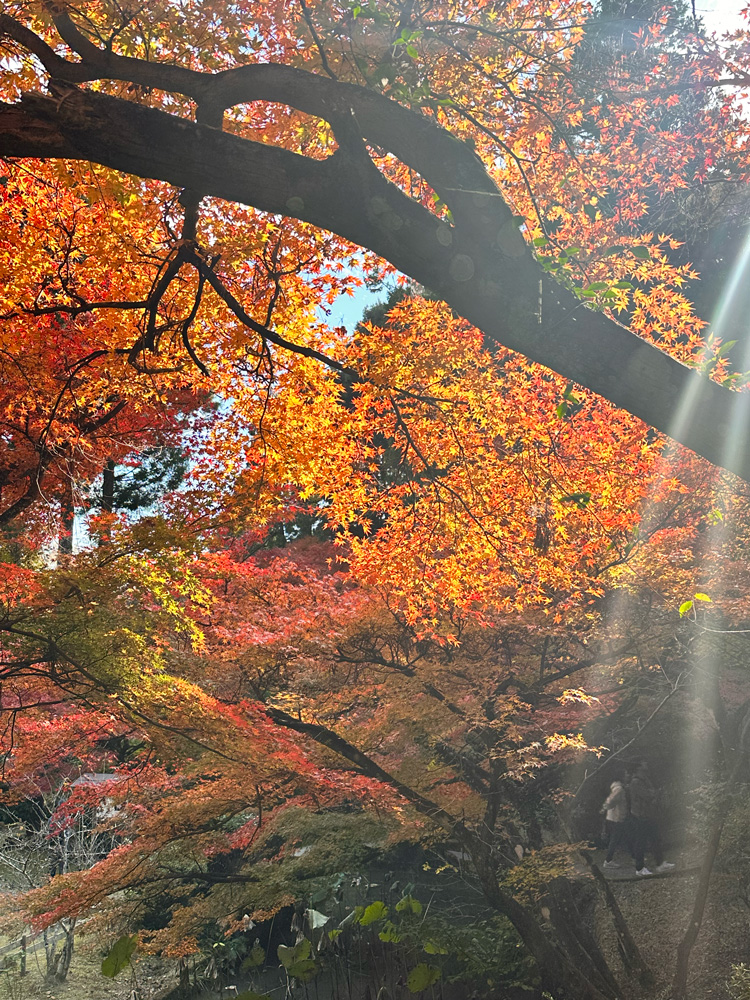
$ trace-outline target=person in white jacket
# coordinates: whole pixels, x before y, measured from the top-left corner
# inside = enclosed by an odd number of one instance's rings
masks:
[[[601,810],[605,815],[608,838],[608,849],[603,868],[620,868],[619,864],[613,860],[617,849],[621,846],[629,849],[628,825],[629,807],[627,790],[623,782],[619,778],[611,782],[609,795],[603,804]]]

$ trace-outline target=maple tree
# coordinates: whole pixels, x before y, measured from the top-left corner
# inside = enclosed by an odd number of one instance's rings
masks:
[[[0,353],[3,376],[3,521],[25,537],[5,547],[1,583],[7,792],[17,799],[78,772],[116,767],[121,844],[87,872],[65,872],[24,899],[27,914],[44,924],[93,912],[103,921],[142,922],[144,945],[177,957],[197,951],[211,921],[232,935],[243,914],[275,911],[340,859],[326,851],[294,857],[295,824],[351,845],[378,805],[416,840],[436,823],[469,856],[488,903],[510,920],[536,962],[544,987],[596,1000],[619,989],[560,886],[546,926],[532,888],[570,870],[570,844],[537,876],[533,855],[519,866],[516,846],[543,854],[543,826],[565,841],[561,822],[539,815],[529,778],[550,781],[585,748],[583,722],[621,703],[619,684],[592,702],[575,675],[595,666],[611,686],[623,671],[645,685],[663,650],[698,622],[699,595],[711,595],[731,623],[745,617],[746,487],[643,427],[642,419],[723,467],[748,475],[735,417],[743,381],[679,288],[695,274],[669,235],[646,232],[645,189],[662,198],[711,178],[744,177],[745,124],[731,94],[700,103],[689,117],[673,113],[681,97],[744,78],[744,34],[724,53],[697,33],[664,50],[669,18],[658,17],[641,31],[638,73],[609,72],[584,88],[571,67],[588,12],[582,3],[301,3],[152,5],[140,12],[105,3],[9,3],[0,18],[3,52]],[[190,452],[188,482],[140,520],[106,508],[99,545],[53,567],[40,557],[40,542],[71,519],[70,489],[155,443]],[[327,322],[326,311],[369,270],[387,276],[396,268],[420,282],[385,316],[350,333]],[[324,523],[330,541],[271,550],[268,538],[293,538],[301,522]],[[644,963],[610,893],[608,900],[628,967],[645,975]],[[132,760],[114,760],[102,741],[132,741]],[[96,793],[91,788],[65,800],[61,824]],[[625,591],[636,595],[631,613],[607,611]],[[643,613],[643,594],[657,595],[662,615]],[[148,904],[158,886],[164,912]]]

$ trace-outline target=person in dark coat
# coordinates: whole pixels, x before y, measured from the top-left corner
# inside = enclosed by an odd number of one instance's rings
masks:
[[[645,866],[645,850],[650,846],[654,856],[655,872],[663,873],[673,869],[675,865],[664,860],[660,833],[656,815],[657,807],[657,791],[650,778],[647,764],[643,763],[638,766],[629,783],[628,790],[630,805],[630,825],[637,876],[646,877],[654,873]]]

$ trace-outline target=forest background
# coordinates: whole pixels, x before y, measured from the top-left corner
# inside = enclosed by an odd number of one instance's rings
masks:
[[[105,3],[8,2],[0,19],[3,84],[0,124],[1,597],[4,830],[0,858],[12,876],[5,908],[8,940],[41,932],[51,979],[65,979],[78,933],[106,952],[105,974],[127,969],[136,950],[176,960],[184,990],[198,967],[221,985],[236,972],[264,991],[263,968],[280,966],[290,989],[325,988],[331,996],[419,994],[576,997],[749,995],[742,943],[750,888],[746,799],[748,568],[746,266],[748,33],[741,27],[719,42],[686,4],[512,0],[464,3]],[[680,877],[632,887],[608,883],[590,849],[603,793],[619,767],[645,759],[662,787],[673,844],[684,852]],[[388,299],[351,330],[328,320],[341,294],[356,295],[363,276]],[[424,870],[464,905],[459,918],[419,889]],[[352,892],[370,872],[395,870],[389,899]],[[351,982],[354,957],[370,978]]]

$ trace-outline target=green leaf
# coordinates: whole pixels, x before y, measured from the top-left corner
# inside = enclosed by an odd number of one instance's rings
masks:
[[[548,245],[549,241],[547,237],[541,236],[542,237],[537,237],[532,241],[534,246],[538,247],[542,247]]]
[[[602,281],[594,282],[587,286],[587,290],[599,291],[604,290],[608,288],[608,284]]]
[[[118,973],[129,965],[131,957],[136,949],[138,940],[136,933],[132,935],[125,935],[119,938],[101,964],[101,972],[105,977],[114,979]]]
[[[381,941],[391,943],[398,943],[402,940],[402,936],[393,922],[389,920],[385,924],[378,936]]]
[[[423,991],[440,979],[441,975],[441,969],[423,963],[419,963],[409,974],[407,980],[407,987],[411,993],[417,993]]]
[[[427,941],[424,946],[424,951],[429,954],[442,955],[448,954],[448,949],[433,941]]]
[[[633,255],[640,259],[651,259],[651,255],[650,251],[647,247],[643,246],[637,246],[631,248]]]
[[[388,915],[388,909],[382,901],[376,901],[366,907],[359,919],[360,926],[366,926],[383,919]]]
[[[277,949],[277,954],[280,961],[284,968],[291,973],[291,969],[297,964],[309,959],[311,951],[311,943],[308,938],[303,938],[293,947],[283,945],[279,945]]]
[[[694,600],[705,602],[712,602],[712,599],[707,595],[703,593],[695,593],[694,596]]]
[[[584,492],[577,492],[560,497],[560,502],[565,504],[569,503],[573,503],[580,509],[584,509],[591,502],[591,494],[588,490]]]
[[[416,47],[411,44],[406,45],[406,50],[409,56],[414,59],[418,58],[419,53]]]
[[[242,962],[240,967],[242,971],[246,971],[250,969],[260,967],[263,963],[267,954],[264,949],[257,939],[252,948],[247,956]]]
[[[680,617],[684,617],[693,607],[694,603],[692,600],[687,600],[680,605],[679,612]]]
[[[338,926],[343,929],[351,924],[358,922],[364,911],[364,907],[358,906],[343,918],[340,922]]]
[[[736,340],[724,342],[716,353],[718,358],[728,353],[737,342]]]
[[[341,928],[335,928],[328,931],[328,936],[329,940],[334,941],[344,932]]]
[[[315,961],[311,959],[306,959],[292,965],[287,971],[289,976],[304,982],[308,982],[316,976],[319,970]]]
[[[277,951],[278,957],[289,976],[304,982],[310,981],[319,971],[315,960],[310,957],[311,951],[311,943],[309,939],[303,938],[293,947],[279,945]]]
[[[632,283],[628,281],[622,280],[614,283],[611,287],[615,289],[631,289],[634,287]]]
[[[418,916],[422,913],[423,907],[421,903],[411,895],[405,895],[396,905],[395,910],[400,913],[410,913]]]

